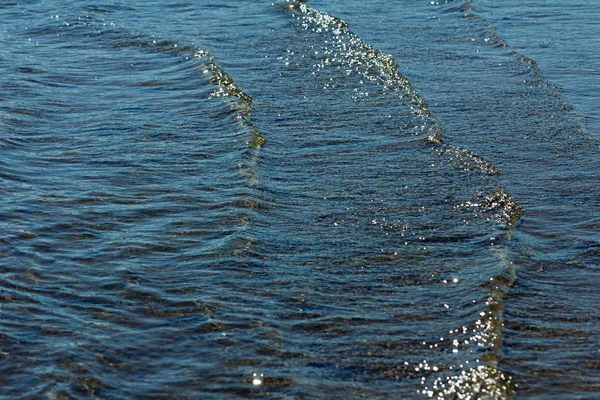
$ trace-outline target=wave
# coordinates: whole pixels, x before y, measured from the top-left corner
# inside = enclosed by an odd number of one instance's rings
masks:
[[[281,10],[293,16],[297,20],[299,29],[329,36],[316,60],[315,69],[320,70],[326,68],[339,70],[347,75],[357,75],[380,86],[380,90],[387,93],[394,92],[403,103],[409,107],[409,112],[421,120],[419,132],[412,134],[432,144],[436,155],[449,158],[451,163],[458,169],[468,171],[479,171],[497,177],[502,173],[494,164],[469,150],[447,143],[444,138],[442,125],[430,109],[426,100],[398,70],[398,62],[390,55],[375,48],[351,31],[347,22],[294,0],[288,0],[279,4]],[[501,220],[512,226],[524,212],[512,199],[515,206],[504,208],[502,213],[506,217]],[[490,194],[500,191],[506,193],[499,185]]]
[[[478,170],[490,175],[499,176],[501,172],[499,168],[483,158],[469,150],[447,143],[443,134],[443,126],[431,110],[426,100],[398,70],[398,62],[391,56],[372,46],[351,31],[348,23],[319,10],[314,9],[302,2],[290,0],[279,4],[280,9],[296,18],[300,29],[330,36],[319,53],[315,65],[317,71],[327,68],[339,70],[347,75],[354,74],[365,80],[373,82],[379,86],[381,91],[387,93],[395,93],[403,103],[409,107],[409,111],[421,121],[420,128],[417,132],[413,132],[413,136],[423,138],[428,142],[436,144],[434,147],[437,154],[443,156],[449,156],[455,166],[462,170]],[[511,220],[519,219],[517,214]]]
[[[1,164],[0,176],[8,194],[2,212],[3,237],[0,244],[0,253],[4,258],[0,279],[5,364],[1,369],[9,392],[49,396],[84,397],[102,389],[107,397],[127,397],[126,393],[156,392],[165,382],[166,360],[177,358],[191,364],[188,347],[201,347],[186,341],[218,324],[209,316],[215,308],[226,309],[214,296],[205,301],[199,292],[235,280],[237,267],[246,278],[252,245],[256,242],[253,230],[259,178],[256,166],[265,140],[252,118],[252,99],[216,61],[214,56],[195,46],[133,34],[87,17],[60,23],[44,19],[43,27],[27,29],[21,36],[34,42],[28,49],[37,68],[24,67],[29,58],[18,56],[10,80],[13,89],[2,104],[2,131],[14,143]],[[144,372],[147,382],[136,379],[135,389],[122,382],[113,386],[111,375],[117,371],[122,376]],[[215,348],[211,343],[202,349],[208,360]],[[176,339],[163,339],[168,330]]]
[[[496,32],[496,27],[483,16],[476,11],[475,0],[462,0],[458,6],[452,7],[448,11],[460,13],[467,19],[479,24],[482,32],[480,39],[484,44],[498,48],[505,49],[513,58],[518,63],[523,67],[523,75],[527,76],[526,85],[541,88],[546,88],[551,91],[561,105],[562,110],[572,112],[576,111],[566,100],[562,94],[563,89],[558,85],[546,79],[538,66],[536,61],[524,55],[512,48],[508,42]],[[579,123],[581,134],[590,139],[594,138],[587,130],[585,123],[585,116],[578,114]],[[440,3],[435,4],[440,5]]]
[[[293,1],[288,1],[281,4],[281,9],[297,18],[303,30],[312,30],[318,33],[330,33],[333,37],[323,50],[317,68],[320,69],[333,66],[340,66],[347,75],[354,74],[360,75],[365,79],[381,85],[383,91],[396,93],[402,102],[408,106],[412,114],[422,119],[426,127],[425,139],[432,142],[441,142],[443,138],[443,130],[441,124],[434,117],[425,99],[413,88],[408,79],[398,72],[398,63],[392,56],[375,48],[350,31],[348,23],[330,15],[312,8],[301,2]]]
[[[256,171],[256,165],[260,157],[260,148],[268,142],[252,120],[253,105],[252,97],[243,91],[229,74],[217,64],[215,57],[208,51],[196,47],[181,45],[173,41],[150,39],[143,36],[129,35],[117,35],[113,40],[116,47],[128,46],[145,47],[151,51],[171,54],[185,60],[194,60],[194,73],[199,74],[208,79],[214,90],[210,93],[209,98],[220,99],[227,106],[228,111],[224,116],[242,130],[236,135],[243,138],[248,148],[239,155],[243,158],[237,166],[240,175],[247,180],[246,188],[239,188],[240,192],[237,199],[217,205],[217,207],[233,207],[241,210],[240,221],[229,245],[235,257],[243,256],[256,243],[256,239],[249,233],[253,224],[252,210],[258,207],[256,197],[252,191],[259,183],[259,177]]]
[[[85,66],[75,66],[60,73],[42,68],[38,71],[20,70],[28,85],[48,87],[80,88],[95,87],[110,93],[120,86],[130,86],[146,106],[137,108],[135,104],[127,109],[135,113],[144,113],[154,109],[165,113],[165,117],[154,124],[147,123],[134,129],[133,135],[153,135],[152,131],[161,131],[160,127],[167,124],[186,132],[195,130],[196,135],[185,134],[192,145],[195,140],[202,140],[203,146],[189,151],[201,154],[193,160],[214,160],[198,162],[203,166],[212,163],[224,172],[222,182],[206,183],[207,190],[216,192],[205,205],[209,211],[219,209],[228,216],[228,224],[216,224],[211,229],[201,230],[206,239],[202,248],[209,253],[222,253],[225,249],[237,256],[248,250],[256,240],[250,232],[258,202],[256,191],[259,181],[256,165],[266,140],[252,119],[252,97],[243,91],[226,71],[219,66],[214,56],[204,49],[168,40],[161,40],[148,34],[138,34],[91,16],[87,16],[30,29],[26,33],[26,37],[47,46],[52,46],[77,54],[83,54],[95,47],[100,58],[90,62],[97,70],[88,69],[92,73],[103,76],[90,78]],[[103,124],[92,118],[83,117],[79,124],[79,132],[91,131],[95,135],[110,131],[112,125],[131,125],[117,118]],[[114,102],[104,105],[102,98],[110,96],[91,90],[101,98],[94,111],[123,115],[124,119],[130,117],[121,102]],[[126,63],[128,58],[139,64],[128,76],[118,63]],[[183,235],[193,234],[196,230],[175,223],[172,228]],[[108,164],[101,157],[109,158],[128,150],[114,149],[104,155],[98,154],[99,163]],[[55,115],[84,110],[84,106],[67,108],[60,106]],[[30,117],[13,109],[10,114],[19,118],[15,125]],[[165,155],[178,150],[167,148],[167,140],[159,143]],[[149,162],[159,164],[168,163],[169,159],[162,160],[158,157]],[[106,202],[118,201],[109,193],[103,197]],[[149,147],[137,149],[151,154],[157,149]],[[210,119],[211,129],[206,129],[207,123],[201,121]],[[210,131],[223,136],[211,138]],[[81,145],[93,148],[94,142]],[[211,153],[204,152],[203,148],[211,148]],[[116,160],[113,165],[120,165],[121,161]],[[165,107],[161,109],[161,101],[165,102]],[[141,164],[131,165],[142,169]]]
[[[87,37],[89,41],[100,40],[108,40],[114,49],[133,48],[145,49],[159,53],[168,53],[185,60],[196,59],[199,63],[185,66],[195,68],[197,73],[206,75],[210,77],[210,83],[216,87],[210,97],[222,98],[235,114],[235,118],[239,125],[246,128],[251,135],[245,140],[248,145],[254,147],[259,147],[265,144],[266,140],[262,135],[256,125],[252,122],[251,115],[253,111],[252,102],[252,97],[242,91],[229,74],[216,63],[215,57],[206,50],[168,40],[158,40],[152,36],[141,34],[126,33],[115,27],[111,29],[114,24],[101,23],[95,22],[93,17],[81,18],[60,25],[28,30],[27,37],[34,38],[44,36],[59,36],[67,34],[83,35]],[[152,86],[158,83],[146,82],[138,85],[143,86]],[[111,12],[99,10],[93,7],[94,12]]]
[[[497,180],[500,170],[490,162],[466,149],[447,143],[443,134],[443,127],[432,111],[423,97],[398,70],[398,62],[390,55],[375,48],[351,31],[347,22],[297,1],[286,1],[278,4],[279,9],[295,18],[296,28],[321,37],[322,46],[304,53],[299,57],[312,59],[314,71],[335,71],[339,74],[359,77],[361,86],[365,80],[375,84],[379,93],[394,93],[406,107],[421,128],[410,135],[428,143],[435,154],[459,170],[490,177],[482,179],[482,190],[477,190],[471,201],[456,205],[456,207],[471,210],[484,219],[497,224],[494,247],[491,251],[504,268],[504,273],[480,284],[490,293],[477,320],[449,332],[449,338],[442,338],[439,342],[423,344],[432,348],[445,348],[450,355],[465,347],[475,355],[470,368],[468,360],[459,366],[451,362],[434,367],[425,361],[411,366],[422,373],[422,393],[426,398],[435,396],[457,398],[508,398],[514,393],[514,384],[511,377],[502,371],[499,365],[503,327],[502,300],[507,288],[511,286],[515,278],[514,267],[507,254],[505,242],[510,239],[511,231],[525,211],[519,206]],[[289,64],[293,58],[289,56],[283,60]]]
[[[198,50],[194,53],[194,57],[205,60],[203,73],[211,74],[212,78],[211,82],[216,86],[216,90],[211,95],[215,97],[230,97],[239,99],[229,103],[232,109],[237,110],[236,117],[241,126],[248,128],[252,133],[252,139],[247,142],[248,145],[257,148],[265,144],[266,140],[255,125],[251,120],[251,114],[253,110],[252,103],[252,97],[243,92],[235,83],[229,74],[217,65],[213,56],[205,50]]]

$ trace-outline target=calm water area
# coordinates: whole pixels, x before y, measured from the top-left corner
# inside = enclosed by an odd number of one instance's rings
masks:
[[[245,399],[592,399],[600,397],[600,13],[594,1],[525,0],[279,1],[268,0],[118,1],[30,0],[0,2],[0,399]]]

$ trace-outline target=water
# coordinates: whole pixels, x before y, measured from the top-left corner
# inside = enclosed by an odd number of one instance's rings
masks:
[[[598,125],[598,10],[590,3],[457,1],[453,2],[313,1],[307,3],[221,0],[197,2],[105,2],[91,7],[75,2],[38,1],[0,4],[0,177],[2,184],[0,231],[0,395],[4,398],[499,398],[594,398],[600,391],[598,295],[600,204]]]

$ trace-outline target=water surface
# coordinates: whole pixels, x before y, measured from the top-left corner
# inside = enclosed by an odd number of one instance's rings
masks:
[[[518,3],[401,1],[277,2],[220,0],[197,2],[106,2],[89,7],[78,2],[35,1],[0,5],[0,176],[3,195],[0,199],[0,395],[7,398],[457,398],[593,398],[600,390],[598,342],[599,177],[597,96],[591,88],[598,75],[596,10],[585,5]]]

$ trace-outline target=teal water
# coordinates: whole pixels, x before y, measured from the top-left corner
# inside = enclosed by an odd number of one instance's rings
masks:
[[[600,195],[598,128],[598,12],[592,4],[555,2],[419,1],[275,2],[244,0],[191,2],[105,2],[90,6],[76,2],[35,1],[0,5],[0,321],[0,398],[338,398],[559,399],[594,398],[600,392],[598,298]]]

